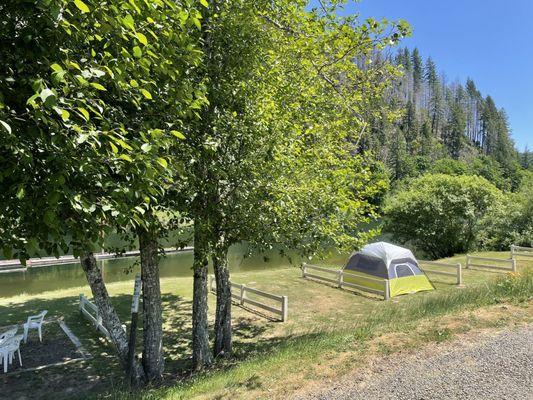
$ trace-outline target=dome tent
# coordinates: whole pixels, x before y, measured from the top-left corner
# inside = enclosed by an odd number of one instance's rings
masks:
[[[434,290],[434,287],[424,273],[419,267],[415,257],[410,250],[385,242],[379,242],[366,245],[358,252],[353,253],[348,260],[344,268],[344,281],[363,286],[379,289],[381,286],[378,281],[374,285],[363,277],[366,275],[371,278],[381,278],[389,281],[389,296],[392,297],[405,294],[428,290]],[[358,278],[357,275],[362,275],[362,279]]]

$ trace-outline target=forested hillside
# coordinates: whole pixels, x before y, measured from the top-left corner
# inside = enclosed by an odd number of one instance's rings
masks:
[[[473,174],[483,176],[501,189],[514,191],[520,186],[522,165],[525,169],[531,164],[528,152],[520,157],[510,136],[510,128],[505,110],[498,107],[493,98],[480,92],[471,78],[464,83],[448,80],[431,58],[423,60],[418,49],[401,48],[394,57],[378,55],[374,61],[377,65],[391,63],[402,68],[404,74],[394,81],[384,100],[386,108],[394,110],[392,118],[381,115],[375,118],[371,134],[365,136],[362,142],[365,150],[372,150],[378,158],[390,168],[392,180],[416,176],[426,171],[450,173],[450,169],[466,169]]]

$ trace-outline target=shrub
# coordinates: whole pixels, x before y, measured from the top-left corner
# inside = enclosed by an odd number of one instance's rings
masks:
[[[472,248],[475,243],[480,226],[480,221],[484,216],[489,208],[496,207],[501,203],[503,195],[495,186],[482,177],[465,175],[455,176],[440,174],[428,174],[414,180],[387,200],[385,208],[385,230],[393,235],[399,241],[411,243],[434,258],[439,258],[465,252]]]
[[[448,158],[444,158],[434,162],[434,163],[429,170],[430,173],[435,174],[458,175],[467,175],[469,171],[467,166],[464,162]]]
[[[502,204],[498,207],[491,207],[488,213],[482,220],[480,234],[478,240],[480,247],[496,250],[508,250],[511,244],[526,246],[531,246],[533,243],[533,179],[523,181],[521,189],[518,193],[512,193],[506,196]]]

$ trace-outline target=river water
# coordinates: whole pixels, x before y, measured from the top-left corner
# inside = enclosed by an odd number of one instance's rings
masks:
[[[0,273],[0,297],[9,297],[25,293],[34,295],[47,291],[79,287],[87,284],[84,274],[79,264],[71,264],[69,265],[56,265],[28,268],[27,272],[18,272]],[[228,256],[229,267],[231,272],[251,271],[280,268],[299,265],[300,259],[292,259],[292,263],[285,257],[280,256],[278,251],[272,251],[268,253],[247,256],[248,250],[246,245],[232,247]],[[104,277],[106,283],[132,280],[140,268],[138,258],[125,258],[100,261]],[[193,255],[192,251],[185,251],[167,256],[160,259],[160,277],[192,277],[192,268]],[[342,264],[344,257],[337,255],[329,257],[328,261]]]

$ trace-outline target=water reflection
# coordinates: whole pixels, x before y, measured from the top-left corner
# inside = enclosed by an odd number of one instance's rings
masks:
[[[77,287],[86,285],[86,280],[83,272],[79,264],[57,265],[33,268],[29,268],[27,272],[0,273],[0,297],[9,297],[25,293],[30,294],[37,294],[47,291]],[[300,259],[293,256],[290,261],[287,257],[283,257],[276,251],[248,256],[248,249],[246,245],[233,246],[228,256],[229,267],[232,272],[282,268],[292,265],[299,265]],[[107,283],[132,280],[136,272],[140,270],[138,259],[134,258],[99,261],[103,271],[104,278]],[[193,253],[188,251],[163,257],[160,261],[160,277],[183,277],[192,276]],[[341,264],[344,258],[341,254],[330,257],[329,261]]]

